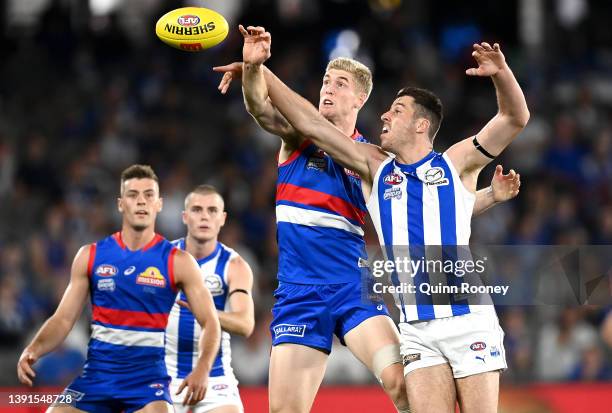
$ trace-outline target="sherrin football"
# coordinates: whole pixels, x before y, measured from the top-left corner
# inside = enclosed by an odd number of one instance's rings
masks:
[[[215,11],[206,8],[192,7],[185,7],[170,11],[164,15],[157,21],[156,28],[156,35],[165,43],[175,48],[186,51],[195,52],[207,49],[216,45],[223,41],[227,36],[229,29],[226,19],[220,14]]]

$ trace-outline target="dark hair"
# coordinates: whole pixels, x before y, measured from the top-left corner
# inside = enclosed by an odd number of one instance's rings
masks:
[[[201,195],[216,194],[220,197],[224,204],[224,201],[225,203],[223,196],[215,186],[208,184],[201,184],[196,187],[190,191],[187,195],[185,199],[185,206],[187,206],[187,202],[191,194],[199,194]]]
[[[153,179],[155,182],[160,183],[157,176],[151,167],[152,166],[146,165],[134,164],[124,170],[121,174],[121,186],[123,186],[124,182],[130,179]]]
[[[438,97],[432,92],[425,89],[414,87],[405,87],[398,92],[396,98],[404,96],[410,96],[414,99],[415,107],[415,117],[422,117],[426,118],[430,121],[429,136],[430,140],[433,142],[435,136],[439,129],[443,116],[443,108],[442,103]]]

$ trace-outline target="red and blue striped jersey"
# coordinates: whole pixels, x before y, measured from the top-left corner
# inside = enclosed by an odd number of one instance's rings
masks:
[[[279,264],[278,277],[280,281],[302,284],[332,284],[352,282],[360,280],[361,270],[358,265],[360,258],[366,258],[363,227],[366,210],[359,176],[354,172],[344,168],[310,141],[305,141],[285,162],[279,165],[276,198],[277,239],[279,250]],[[358,141],[367,142],[356,130],[352,138]]]
[[[140,250],[130,251],[122,241],[120,233],[116,233],[91,245],[88,267],[93,314],[92,319],[92,331],[88,349],[88,358],[85,371],[90,367],[107,372],[127,374],[130,370],[155,365],[165,373],[164,354],[165,331],[169,313],[174,303],[177,292],[174,280],[173,261],[176,249],[169,241],[156,234],[153,240]]]

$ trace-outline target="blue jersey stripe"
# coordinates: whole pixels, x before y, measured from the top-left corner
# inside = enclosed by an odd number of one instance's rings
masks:
[[[449,181],[449,185],[442,185],[437,188],[440,213],[440,223],[442,251],[442,256],[443,260],[449,259],[455,261],[458,259],[457,254],[457,236],[456,213],[456,205],[455,201],[456,197],[453,176],[451,171],[446,161],[441,156],[432,162],[432,166],[436,166],[441,167],[444,171],[444,175]],[[469,306],[466,299],[455,301],[454,295],[450,295],[450,303],[452,312],[454,316],[469,313]],[[447,285],[459,285],[460,279],[453,274],[447,274]]]
[[[224,285],[226,293],[222,298],[225,305],[225,300],[227,296],[227,288],[225,285],[225,281],[222,275],[225,274],[225,269],[229,259],[231,255],[227,249],[223,248],[220,253],[219,257],[216,264],[215,273],[222,276],[222,281]],[[213,372],[215,376],[225,376],[225,370],[222,362],[223,352],[222,346],[220,346],[219,350],[212,367],[211,372],[211,377]],[[224,305],[220,310],[223,311]],[[217,305],[217,309],[219,309],[219,305]]]
[[[178,371],[177,376],[180,378],[184,378],[191,373],[193,366],[192,364],[194,348],[194,317],[190,310],[181,306],[180,309],[178,327],[178,340],[177,363],[177,367]]]
[[[412,261],[425,259],[423,207],[423,185],[420,180],[408,178],[407,181],[407,209],[408,231],[408,238],[410,257]],[[417,312],[419,319],[430,319],[435,318],[432,296],[419,292],[419,285],[429,283],[429,274],[425,271],[418,270],[414,276],[414,281],[417,288],[415,296],[417,308]]]
[[[384,176],[392,172],[394,168],[394,162],[389,162],[380,172],[378,184],[378,197],[380,220],[380,225],[382,230],[385,247],[385,251],[387,256],[387,260],[394,261],[393,242],[393,216],[391,207],[392,201],[386,202],[384,200],[385,185],[383,181]],[[400,285],[399,279],[397,273],[394,269],[391,275],[391,282],[396,286]],[[407,319],[404,302],[402,294],[397,294],[401,305],[401,310],[405,319]]]

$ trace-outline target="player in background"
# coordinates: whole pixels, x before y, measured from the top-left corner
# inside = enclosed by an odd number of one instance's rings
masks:
[[[332,335],[336,334],[375,375],[400,412],[408,411],[397,329],[379,303],[363,304],[360,293],[361,272],[357,262],[365,256],[362,226],[366,208],[358,175],[336,163],[311,142],[310,137],[299,132],[276,110],[268,96],[260,65],[249,62],[260,52],[258,43],[241,27],[245,42],[243,53],[245,64],[235,63],[214,69],[225,73],[219,87],[222,93],[226,92],[231,81],[242,74],[244,99],[248,110],[264,129],[282,138],[279,158],[279,181],[277,189],[277,213],[279,256],[279,287],[275,294],[277,301],[273,309],[274,319],[271,326],[273,338],[269,386],[271,411],[308,412],[324,375],[327,357],[331,349]],[[351,59],[336,59],[328,64],[320,94],[319,113],[338,131],[343,133],[347,142],[367,142],[355,129],[357,115],[371,91],[371,75],[368,68]],[[496,203],[517,196],[520,177],[513,172],[504,176],[499,166],[494,177],[492,189],[479,191],[477,208],[483,210]],[[255,36],[270,37],[262,28],[248,27]]]
[[[249,337],[254,329],[254,304],[251,294],[253,279],[251,268],[236,252],[218,241],[219,232],[225,223],[227,214],[224,208],[224,200],[215,187],[208,185],[200,185],[192,190],[185,198],[185,208],[182,215],[183,222],[187,227],[187,233],[185,237],[172,242],[176,247],[190,253],[200,266],[201,276],[213,297],[222,329],[220,347],[213,364],[208,382],[208,389],[204,399],[190,409],[194,413],[242,413],[243,409],[231,363],[230,333]],[[197,361],[197,341],[202,329],[191,311],[184,293],[181,292],[171,311],[166,332],[166,365],[171,376],[173,393],[183,379],[190,374]],[[175,412],[187,412],[188,407],[182,405],[180,398],[173,396]]]
[[[468,76],[491,77],[497,94],[498,112],[477,134],[460,141],[441,154],[433,151],[433,141],[442,121],[442,103],[431,91],[412,87],[401,89],[389,110],[382,115],[381,146],[347,140],[345,135],[331,124],[307,101],[292,91],[267,69],[265,75],[270,99],[290,124],[341,164],[357,172],[362,179],[363,192],[383,250],[388,251],[395,245],[409,245],[411,253],[421,250],[427,245],[457,246],[469,244],[472,212],[478,175],[482,169],[505,149],[527,124],[530,115],[524,95],[497,43],[493,45],[485,42],[473,45],[473,56],[479,66],[465,70]],[[453,412],[457,401],[462,412],[497,412],[500,371],[506,368],[502,332],[493,305],[474,305],[471,297],[460,298],[448,293],[445,304],[434,303],[431,296],[420,293],[417,286],[417,293],[408,297],[409,302],[400,302],[401,353],[404,358],[407,390],[411,409],[415,412]],[[262,45],[251,62],[262,63],[270,56],[270,39],[268,35],[255,34],[251,40]],[[419,272],[413,279],[420,286],[430,281],[427,272]]]
[[[174,303],[178,289],[183,290],[191,302],[198,303],[193,309],[197,319],[206,329],[199,342],[201,353],[195,367],[178,388],[179,392],[188,388],[182,402],[192,405],[203,399],[206,392],[208,377],[219,346],[220,328],[211,294],[205,286],[198,266],[191,255],[177,248],[154,231],[156,218],[162,207],[157,176],[149,166],[133,165],[122,172],[118,208],[122,216],[122,230],[93,244],[83,246],[77,253],[72,266],[70,282],[56,311],[44,324],[20,357],[17,368],[18,377],[22,383],[32,386],[35,375],[32,366],[40,357],[53,350],[64,340],[80,315],[87,298],[91,298],[93,311],[91,335],[86,363],[82,374],[65,389],[63,401],[71,401],[71,405],[59,404],[50,408],[50,412],[109,412],[116,411],[152,413],[173,411],[169,389],[170,381],[164,361],[164,339],[168,316]]]

